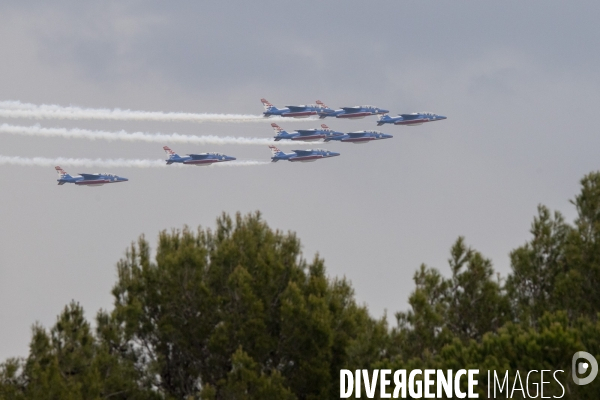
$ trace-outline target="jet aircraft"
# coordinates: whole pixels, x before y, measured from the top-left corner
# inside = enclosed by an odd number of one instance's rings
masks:
[[[274,106],[264,98],[261,101],[265,109],[263,113],[263,117],[279,116],[284,117],[305,118],[310,116],[315,115],[320,111],[321,107],[317,105],[310,105],[288,106],[280,109]]]
[[[323,140],[327,142],[334,140],[335,141],[345,142],[357,144],[369,143],[371,141],[375,140],[388,139],[394,136],[377,131],[357,131],[339,135],[335,135],[329,136]]]
[[[289,132],[284,130],[276,124],[272,123],[271,125],[277,134],[273,137],[275,141],[279,141],[283,139],[286,139],[294,141],[317,141],[323,139],[332,134],[332,131],[324,124],[321,125],[322,129],[312,129],[300,130]],[[344,134],[340,132],[339,134]]]
[[[396,117],[391,117],[385,114],[381,116],[377,123],[378,126],[389,123],[396,125],[404,125],[413,126],[420,125],[426,122],[432,122],[447,119],[447,117],[427,112],[418,112],[420,113],[400,114]]]
[[[390,111],[373,106],[367,105],[351,107],[343,107],[337,110],[331,109],[318,99],[316,102],[320,108],[318,114],[319,118],[323,119],[327,117],[345,118],[352,119],[358,119],[363,118],[367,116],[374,115],[385,114]]]
[[[291,162],[312,162],[322,158],[326,158],[338,156],[340,155],[340,153],[332,152],[327,150],[321,149],[295,150],[291,153],[285,153],[280,150],[276,147],[271,145],[270,147],[272,154],[272,162],[276,162],[280,160],[287,160]]]
[[[162,147],[169,156],[169,160],[166,160],[167,165],[175,163],[181,163],[185,165],[194,165],[198,166],[209,165],[215,163],[231,161],[236,160],[236,158],[219,153],[211,153],[191,154],[187,154],[187,157],[182,157],[177,154],[173,151],[167,146]]]
[[[58,185],[62,185],[66,183],[73,183],[80,186],[101,186],[105,184],[112,183],[125,182],[129,179],[115,175],[104,173],[99,173],[89,174],[81,173],[74,177],[65,172],[59,165],[55,167],[59,177],[58,181]]]

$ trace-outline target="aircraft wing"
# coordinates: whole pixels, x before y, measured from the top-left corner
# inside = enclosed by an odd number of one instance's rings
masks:
[[[100,176],[97,174],[91,174],[79,173],[79,175],[83,177],[86,180],[95,180],[100,179]]]
[[[207,158],[207,155],[205,154],[186,154],[189,156],[194,160],[198,160]]]
[[[411,120],[420,118],[421,117],[417,114],[399,114],[403,119],[407,120]]]
[[[291,150],[299,156],[304,156],[311,155],[313,153],[312,150]]]
[[[351,133],[347,133],[347,135],[353,138],[364,136],[365,136],[365,132],[349,132]]]
[[[304,111],[306,110],[306,106],[285,106],[292,112],[297,112]]]
[[[342,107],[343,110],[347,113],[355,113],[361,111],[361,108],[359,107]]]
[[[308,130],[297,130],[297,132],[301,135],[311,135],[317,132],[319,130],[315,129],[312,129]]]

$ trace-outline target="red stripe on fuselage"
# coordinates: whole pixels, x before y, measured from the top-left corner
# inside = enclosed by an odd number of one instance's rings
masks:
[[[372,137],[364,137],[360,138],[353,138],[343,139],[340,141],[345,142],[360,142],[365,141],[376,140],[376,138]]]
[[[315,115],[318,113],[315,111],[307,111],[303,112],[293,112],[285,113],[280,116],[284,117],[299,117],[306,116]]]
[[[414,119],[416,120],[398,121],[393,123],[396,125],[405,125],[416,124],[420,124],[430,121],[427,119]]]
[[[289,161],[293,162],[300,161],[312,160],[322,158],[322,155],[309,155],[311,156],[306,156],[290,158]]]
[[[298,141],[303,141],[318,140],[326,137],[324,136],[326,135],[309,135],[311,136],[305,135],[307,136],[298,136],[291,139],[291,140]]]
[[[362,112],[358,113],[342,114],[341,114],[335,117],[340,118],[362,118],[368,116],[373,115],[372,113],[368,112]]]
[[[203,165],[219,162],[222,160],[209,159],[207,160],[193,160],[184,162],[185,165]]]
[[[74,183],[77,185],[99,185],[107,183],[111,183],[111,181],[107,180],[88,180],[86,181],[78,181]]]

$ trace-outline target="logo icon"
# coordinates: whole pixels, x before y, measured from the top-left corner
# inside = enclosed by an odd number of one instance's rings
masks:
[[[574,354],[572,360],[572,375],[574,383],[578,385],[586,385],[592,382],[596,377],[598,373],[598,364],[596,359],[589,353],[583,351],[579,351]],[[589,370],[589,375],[583,379],[578,376],[585,375]],[[581,361],[582,358],[586,361]]]

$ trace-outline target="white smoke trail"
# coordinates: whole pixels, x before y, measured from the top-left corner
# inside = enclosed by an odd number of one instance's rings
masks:
[[[280,117],[265,118],[261,115],[239,114],[197,113],[171,112],[156,112],[113,109],[103,109],[83,108],[71,106],[48,105],[44,104],[40,105],[15,101],[0,101],[0,117],[11,118],[50,119],[63,119],[78,120],[83,119],[106,120],[156,121],[171,122],[260,122],[284,119]]]
[[[63,166],[92,167],[104,167],[108,168],[119,167],[150,168],[160,168],[176,166],[183,166],[180,164],[166,165],[165,161],[160,159],[106,159],[66,158],[62,157],[56,158],[52,158],[36,157],[30,158],[15,156],[6,156],[0,155],[0,165],[38,166],[45,167],[50,167],[58,165]],[[214,166],[238,166],[242,167],[246,166],[263,165],[270,164],[270,161],[252,160],[240,160],[214,164]]]
[[[91,130],[75,128],[71,129],[61,128],[44,128],[39,125],[27,126],[17,126],[4,123],[0,125],[0,133],[19,135],[51,137],[74,138],[81,138],[91,140],[105,140],[112,141],[114,140],[136,142],[138,141],[156,143],[177,143],[226,145],[227,144],[252,145],[271,145],[275,144],[282,145],[314,144],[314,142],[290,141],[277,142],[272,139],[262,138],[252,138],[225,136],[207,135],[185,135],[174,133],[170,134],[137,132],[129,133],[123,130],[119,131],[109,131]]]
[[[38,166],[49,167],[59,165],[91,167],[134,167],[139,168],[166,167],[165,160],[131,159],[102,159],[72,158],[66,158],[62,157],[54,158],[36,157],[30,158],[15,156],[4,156],[0,155],[0,165]]]

